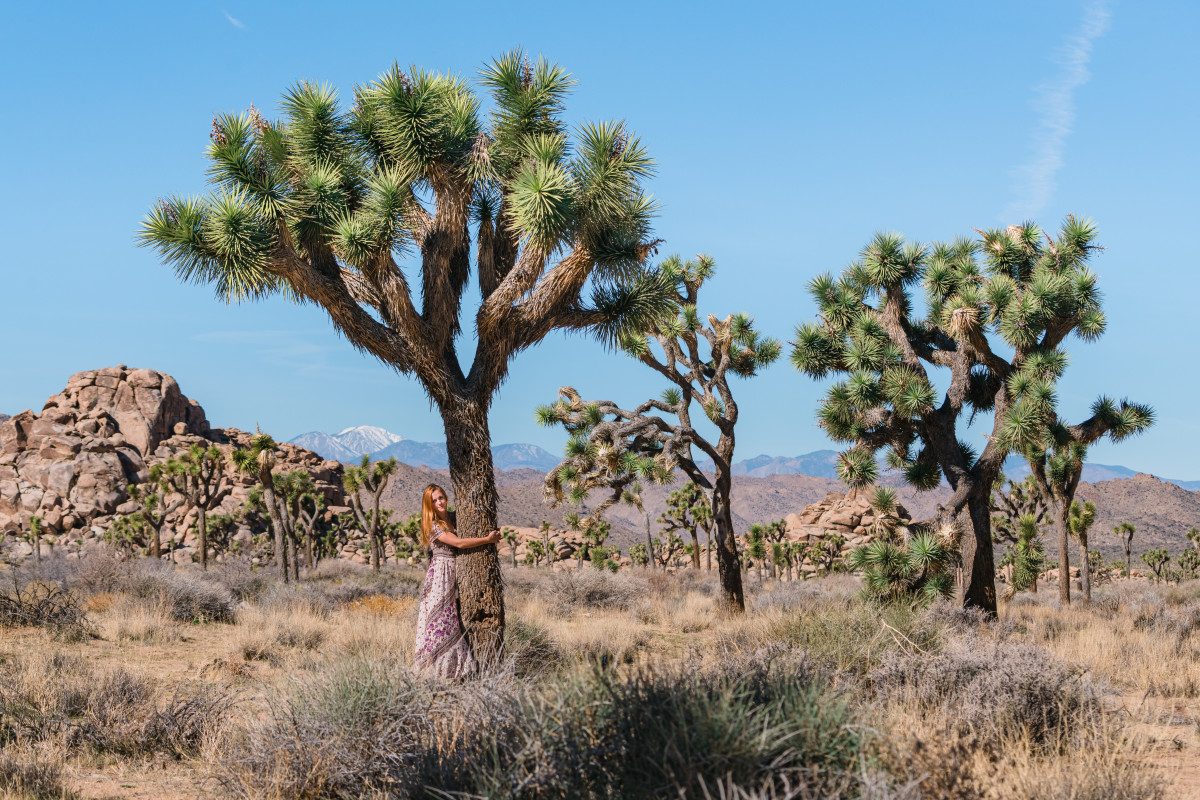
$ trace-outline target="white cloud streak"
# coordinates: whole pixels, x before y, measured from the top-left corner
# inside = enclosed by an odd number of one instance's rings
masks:
[[[245,25],[241,20],[233,16],[227,11],[222,10],[222,13],[229,24],[238,29],[244,29]]]
[[[1086,8],[1079,28],[1064,44],[1058,57],[1063,69],[1054,79],[1038,86],[1035,91],[1034,107],[1040,113],[1029,159],[1015,170],[1016,183],[1013,200],[1005,210],[1002,218],[1005,223],[1015,223],[1035,217],[1045,209],[1055,192],[1057,175],[1065,161],[1066,142],[1075,124],[1075,92],[1091,78],[1089,65],[1095,43],[1108,29],[1111,16],[1106,0],[1093,0]]]

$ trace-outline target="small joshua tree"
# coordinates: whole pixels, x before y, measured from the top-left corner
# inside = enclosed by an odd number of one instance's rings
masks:
[[[519,538],[516,530],[510,527],[503,527],[500,532],[502,540],[508,545],[510,551],[511,561],[514,568],[517,566],[517,547],[519,542]]]
[[[674,566],[676,557],[684,549],[684,541],[673,531],[668,533],[662,538],[653,537],[649,551],[659,566],[664,571],[669,567]]]
[[[809,541],[806,547],[805,556],[817,569],[818,574],[824,575],[833,572],[837,566],[842,550],[846,543],[845,539],[841,534],[827,530],[820,536]]]
[[[618,346],[664,378],[670,385],[661,397],[628,411],[609,400],[586,402],[570,387],[561,388],[559,401],[538,410],[538,420],[548,425],[563,424],[571,434],[575,449],[596,451],[598,464],[618,479],[631,470],[647,475],[671,475],[677,468],[709,494],[721,591],[718,605],[723,611],[739,613],[745,608],[731,507],[732,463],[739,410],[730,387],[731,376],[751,377],[779,356],[780,343],[759,336],[750,317],[739,313],[720,319],[710,314],[704,322],[697,308],[699,291],[716,269],[711,258],[700,256],[688,263],[675,256],[665,260],[654,275],[668,290],[674,314],[660,314],[617,338]],[[547,477],[547,487],[554,495],[584,479],[597,479],[591,472],[561,472],[572,465],[566,462]],[[718,434],[706,436],[693,424],[692,412],[698,407]],[[698,465],[695,450],[712,462],[712,479]]]
[[[1163,580],[1171,558],[1169,552],[1164,548],[1156,548],[1144,552],[1141,557],[1143,561],[1154,573],[1156,582]]]
[[[162,531],[167,518],[178,510],[186,500],[178,494],[171,494],[169,485],[166,480],[165,464],[155,464],[150,468],[146,482],[139,484],[130,484],[127,488],[128,497],[140,505],[138,514],[149,533],[149,554],[155,558],[160,558],[162,549]]]
[[[1039,518],[1033,513],[1023,513],[1017,521],[1014,543],[1002,560],[1001,564],[1012,568],[1011,587],[1013,593],[1028,590],[1036,594],[1038,578],[1045,566],[1045,555],[1040,536]]]
[[[659,523],[666,530],[685,532],[691,537],[691,557],[693,568],[699,570],[701,566],[701,549],[698,532],[702,527],[706,532],[707,538],[711,541],[712,510],[706,493],[694,482],[689,481],[668,495],[666,509],[659,517]]]
[[[1093,403],[1091,417],[1077,425],[1068,425],[1053,414],[1043,416],[1040,429],[1037,414],[1030,412],[1026,417],[1016,413],[1004,433],[1014,448],[1020,450],[1030,465],[1033,476],[1052,509],[1059,535],[1059,575],[1069,574],[1069,541],[1074,532],[1072,520],[1075,493],[1081,479],[1084,462],[1090,445],[1106,436],[1114,443],[1141,433],[1154,423],[1154,411],[1151,407],[1122,400],[1118,403],[1105,396]],[[1070,604],[1070,580],[1059,580],[1060,603]],[[1085,554],[1080,573],[1087,567]],[[1085,595],[1091,594],[1089,586],[1084,588]]]
[[[952,567],[954,560],[952,544],[944,537],[928,532],[918,532],[904,544],[877,540],[852,551],[848,563],[852,569],[862,572],[864,577],[864,594],[871,600],[882,603],[909,602],[930,602],[940,597],[949,596],[953,589]]]
[[[1095,505],[1089,501],[1082,503],[1073,500],[1069,511],[1068,524],[1071,535],[1079,542],[1081,551],[1080,568],[1081,587],[1085,603],[1091,603],[1091,563],[1088,548],[1088,534],[1095,521],[1096,511]],[[1064,572],[1065,566],[1060,563],[1060,582],[1064,580],[1069,581],[1069,572]]]
[[[35,562],[40,564],[42,557],[41,539],[43,522],[40,516],[34,515],[29,516],[28,530],[25,537],[32,548]]]
[[[631,563],[635,566],[648,567],[651,562],[649,549],[645,543],[637,543],[629,547],[629,555]]]
[[[288,555],[288,540],[282,517],[282,512],[275,484],[274,468],[276,463],[277,445],[272,437],[259,431],[251,440],[248,447],[236,449],[230,454],[231,461],[237,471],[254,477],[257,481],[262,503],[271,527],[274,543],[273,547],[276,566],[284,582],[288,583],[291,578]]]
[[[1178,563],[1181,577],[1185,579],[1192,579],[1200,577],[1200,549],[1190,548],[1180,554],[1178,558]]]
[[[398,462],[393,458],[382,461],[373,462],[365,455],[358,466],[347,467],[343,474],[343,482],[349,503],[361,529],[368,539],[372,569],[379,572],[383,551],[380,510],[382,493],[398,467]]]
[[[1193,550],[1200,551],[1200,528],[1193,527],[1188,530],[1187,538]]]
[[[548,520],[543,520],[539,527],[539,533],[546,561],[548,566],[552,566],[556,558],[556,554],[550,540],[551,525]]]
[[[759,524],[752,524],[744,535],[745,543],[744,552],[746,568],[749,568],[752,564],[757,565],[759,580],[765,579],[765,570],[770,550],[769,543],[766,537],[765,528]]]
[[[549,558],[547,551],[541,539],[532,539],[527,543],[526,550],[525,561],[527,565],[536,567]]]
[[[878,234],[839,278],[820,276],[809,285],[821,311],[819,320],[798,328],[791,356],[795,366],[817,380],[834,373],[845,377],[831,387],[817,418],[831,439],[850,443],[839,462],[839,474],[852,488],[872,483],[878,470],[875,454],[886,447],[890,466],[902,470],[907,481],[919,489],[932,489],[944,476],[952,495],[937,517],[955,522],[963,537],[964,605],[996,613],[990,497],[1007,453],[1023,449],[1025,433],[1042,442],[1047,421],[1055,418],[1054,384],[1066,363],[1060,346],[1073,333],[1090,340],[1102,334],[1105,324],[1095,277],[1086,264],[1098,248],[1093,224],[1069,216],[1055,239],[1032,223],[981,232],[980,238],[927,247],[891,234]],[[993,412],[992,431],[981,454],[959,440],[959,422],[979,412]],[[945,369],[948,379],[939,399],[929,371]],[[924,303],[916,302],[916,288],[924,284]]]
[[[138,550],[149,550],[148,526],[140,512],[133,513],[116,516],[104,532],[104,540],[119,551],[131,555]]]
[[[1043,493],[1034,476],[1030,475],[1019,483],[1007,481],[1007,490],[1002,489],[1007,479],[1002,473],[997,479],[992,496],[992,529],[993,539],[997,542],[1014,542],[1019,539],[1023,517],[1032,517],[1035,525],[1041,525],[1048,513]]]
[[[1121,539],[1124,549],[1126,560],[1125,571],[1125,575],[1127,579],[1131,576],[1132,550],[1132,542],[1137,528],[1131,523],[1126,521],[1120,523],[1113,528],[1113,533]]]
[[[208,539],[207,516],[233,489],[225,474],[226,457],[219,447],[213,446],[207,447],[197,444],[179,456],[164,463],[163,478],[172,491],[184,498],[186,505],[196,512],[199,553],[202,569],[207,570],[208,560]]]

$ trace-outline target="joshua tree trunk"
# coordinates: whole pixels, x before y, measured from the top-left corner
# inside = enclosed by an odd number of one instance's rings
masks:
[[[705,551],[706,571],[711,572],[712,568],[712,523],[710,522],[705,526],[706,538]]]
[[[207,511],[202,504],[198,508],[197,525],[199,545],[201,557],[202,570],[207,570],[208,563],[207,542]]]
[[[657,555],[654,547],[651,529],[650,515],[647,511],[644,516],[645,520],[645,527],[648,558],[647,565],[650,570],[654,569],[657,562]]]
[[[285,584],[291,581],[288,565],[286,540],[277,503],[277,497],[274,489],[271,462],[265,465],[260,464],[258,477],[263,493],[263,497],[272,531],[274,543],[276,565]]]
[[[693,548],[691,560],[692,564],[694,570],[699,571],[701,567],[701,558],[698,534],[697,529],[693,528],[690,531]]]
[[[1088,538],[1086,533],[1080,534],[1081,556],[1080,566],[1081,588],[1085,605],[1090,603],[1091,597],[1090,570],[1090,563],[1088,551]]]
[[[463,396],[441,404],[454,492],[457,530],[461,537],[482,537],[497,527],[497,491],[491,450],[487,403]],[[496,546],[490,545],[463,552],[456,561],[460,610],[462,621],[476,658],[484,665],[495,663],[501,655],[505,623],[502,580]]]
[[[990,494],[991,481],[982,480],[974,483],[969,492],[964,516],[967,527],[961,534],[963,573],[963,603],[968,607],[979,608],[994,616],[996,612],[994,557],[991,539],[990,522],[991,509]]]
[[[1058,503],[1055,509],[1055,519],[1059,542],[1059,599],[1061,605],[1069,605],[1071,601],[1069,551],[1070,546],[1069,505],[1062,503]]]
[[[731,472],[727,462],[726,468],[717,467],[712,499],[713,520],[716,530],[716,544],[719,578],[722,590],[718,599],[718,608],[725,612],[742,612],[745,608],[744,596],[729,498],[731,493]],[[728,445],[728,456],[732,456],[733,444],[731,436]]]
[[[1131,543],[1128,539],[1125,544],[1126,564],[1126,572],[1125,576],[1127,580],[1131,578]]]

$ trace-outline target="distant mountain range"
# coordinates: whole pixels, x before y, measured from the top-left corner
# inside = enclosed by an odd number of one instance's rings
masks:
[[[403,463],[437,469],[448,469],[448,458],[444,442],[417,442],[376,426],[353,426],[335,434],[311,432],[295,437],[290,443],[310,449],[326,458],[346,462],[357,462],[364,454],[374,460],[394,458]],[[837,450],[823,449],[795,456],[759,455],[734,463],[734,475],[763,478],[784,475],[799,475],[836,480]],[[498,445],[492,448],[496,468],[506,470],[526,468],[546,473],[560,462],[560,458],[536,445],[524,443]],[[1138,471],[1119,465],[1085,463],[1082,481],[1092,483],[1136,476]],[[1005,472],[1011,479],[1020,480],[1030,473],[1027,464],[1020,456],[1010,455],[1005,463]],[[1167,482],[1191,491],[1200,490],[1200,482],[1163,478]],[[711,468],[711,463],[701,463],[701,469]]]
[[[379,427],[371,426],[354,426],[333,434],[316,431],[305,433],[291,439],[289,443],[309,449],[325,458],[349,463],[358,462],[364,455],[375,461],[392,458],[406,464],[437,469],[448,469],[449,463],[445,442],[421,442],[409,439]],[[546,472],[558,464],[560,459],[542,448],[531,444],[515,443],[498,445],[492,448],[494,463],[497,468],[505,470],[525,468]]]

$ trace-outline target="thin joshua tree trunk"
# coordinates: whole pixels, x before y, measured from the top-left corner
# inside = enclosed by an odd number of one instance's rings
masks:
[[[712,496],[713,512],[713,519],[716,530],[716,543],[719,579],[722,587],[718,602],[721,609],[727,612],[740,612],[745,610],[745,603],[737,552],[736,539],[729,500],[731,491],[730,469],[718,467]],[[728,448],[732,456],[732,441]]]
[[[492,455],[486,403],[470,398],[459,398],[455,401],[441,404],[445,428],[450,470],[454,486],[457,525],[459,536],[480,537],[497,528],[497,492]],[[490,545],[463,552],[456,560],[460,613],[475,655],[482,665],[495,663],[502,654],[504,626],[503,586],[496,546]]]
[[[1059,595],[1060,605],[1071,605],[1069,552],[1070,546],[1069,515],[1069,508],[1066,503],[1058,503],[1055,510],[1056,524],[1059,542]]]
[[[207,544],[207,511],[203,504],[198,505],[198,512],[197,523],[202,570],[207,570],[208,563]]]
[[[654,548],[651,530],[650,516],[647,511],[644,514],[649,569],[653,570],[657,563],[657,555]]]
[[[1090,603],[1091,599],[1090,566],[1088,555],[1087,534],[1080,534],[1081,556],[1080,568],[1081,582],[1081,589],[1083,596],[1083,600],[1085,604]]]

